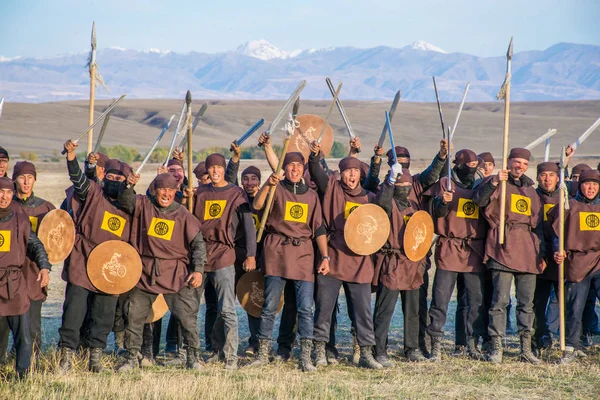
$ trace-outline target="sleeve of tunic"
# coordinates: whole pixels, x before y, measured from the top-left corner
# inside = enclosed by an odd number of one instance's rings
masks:
[[[45,269],[51,270],[51,265],[48,259],[47,253],[42,243],[33,231],[30,234],[27,246],[27,252],[30,257],[34,260],[40,270]]]
[[[381,157],[379,162],[375,161],[376,156],[372,156],[371,160],[368,173],[362,186],[366,190],[375,193],[380,182],[379,178],[380,170],[382,162],[381,161]]]
[[[70,179],[73,184],[76,194],[79,200],[84,203],[87,197],[90,185],[89,179],[83,174],[76,159],[69,161],[67,161],[67,165]]]
[[[419,175],[419,180],[424,190],[439,180],[442,171],[445,164],[446,164],[446,160],[441,159],[437,153],[430,165]]]
[[[382,188],[379,192],[377,197],[376,202],[380,207],[382,207],[388,216],[391,217],[392,211],[392,204],[394,188],[394,185],[392,185],[387,182],[385,182],[382,187]]]
[[[228,162],[225,174],[225,181],[234,185],[239,186],[238,179],[238,174],[240,162],[234,162],[230,159]]]
[[[243,224],[244,232],[245,236],[246,250],[246,257],[255,257],[257,248],[256,233],[256,229],[254,224],[254,220],[248,203],[242,203],[238,209],[239,217]]]
[[[326,192],[329,181],[329,177],[325,171],[320,164],[318,158],[315,154],[311,152],[308,163],[309,171],[311,178],[316,184],[318,193],[321,198]]]

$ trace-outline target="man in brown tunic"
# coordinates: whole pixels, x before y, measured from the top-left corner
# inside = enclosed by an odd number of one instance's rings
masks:
[[[61,354],[59,369],[64,373],[71,369],[73,351],[80,345],[81,329],[89,309],[90,326],[87,343],[90,348],[90,358],[89,369],[95,373],[103,369],[99,360],[113,326],[118,297],[100,292],[93,285],[88,278],[86,266],[89,255],[96,246],[106,241],[112,240],[129,241],[130,227],[130,216],[122,208],[117,200],[118,194],[124,190],[126,177],[131,171],[131,167],[113,158],[106,163],[106,173],[101,186],[84,176],[76,159],[75,151],[79,145],[69,139],[64,145],[66,154],[69,177],[74,187],[74,200],[72,204],[73,216],[77,233],[73,249],[63,268],[62,277],[67,283],[63,307],[62,324],[59,330],[60,339],[59,343]]]
[[[487,178],[493,174],[495,167],[495,160],[493,156],[490,152],[483,152],[478,155],[478,156],[483,162],[483,176]]]
[[[489,361],[496,363],[502,362],[503,349],[502,342],[506,327],[506,307],[509,301],[512,282],[514,277],[516,287],[517,307],[517,321],[521,342],[520,360],[536,364],[542,363],[532,352],[531,343],[534,326],[533,300],[537,274],[542,272],[542,259],[540,251],[540,240],[544,238],[541,231],[542,209],[541,202],[534,188],[534,182],[525,175],[529,164],[530,152],[522,148],[513,148],[510,152],[508,162],[508,170],[501,171],[487,183],[480,186],[473,199],[475,204],[485,208],[484,215],[490,226],[487,237],[485,260],[487,269],[491,270],[493,289],[492,301],[490,310],[488,331],[492,341],[492,349]],[[501,190],[498,186],[501,181],[506,181],[505,241],[503,245],[499,245],[500,199]]]
[[[444,177],[425,192],[426,196],[433,196],[433,212],[435,233],[439,235],[436,245],[435,256],[436,270],[432,292],[432,300],[429,312],[430,322],[426,332],[431,336],[432,344],[431,357],[433,361],[441,362],[441,341],[449,303],[458,278],[462,275],[467,301],[467,352],[474,359],[481,359],[482,355],[477,348],[479,339],[484,333],[483,313],[484,269],[483,259],[485,251],[485,239],[487,232],[487,225],[482,213],[472,200],[475,192],[484,180],[476,178],[478,160],[476,154],[469,149],[457,151],[451,176],[452,184],[452,191],[448,191],[448,176]],[[463,321],[454,321],[458,324]]]
[[[28,286],[22,269],[27,268],[27,252],[31,255],[39,269],[37,276],[37,282],[40,288],[46,287],[49,282],[49,271],[51,267],[45,249],[31,228],[31,224],[25,213],[15,212],[11,206],[14,193],[14,186],[13,181],[3,176],[0,180],[0,322],[7,324],[12,332],[16,350],[16,372],[21,379],[29,369],[32,352],[32,343],[29,324],[29,315],[28,311],[30,303]]]
[[[213,154],[206,157],[205,165],[211,180],[210,184],[198,187],[194,199],[194,214],[201,223],[201,229],[206,245],[208,257],[205,269],[207,278],[212,284],[217,295],[218,307],[218,316],[214,329],[220,329],[224,325],[225,337],[225,342],[222,349],[213,348],[215,355],[212,361],[217,361],[221,357],[220,349],[225,360],[225,368],[232,370],[237,368],[238,326],[236,309],[235,282],[236,273],[234,264],[236,259],[235,244],[235,237],[238,227],[243,228],[246,237],[245,258],[242,267],[246,272],[256,269],[256,229],[244,191],[239,187],[225,181],[226,162],[224,157],[219,154]]]
[[[35,166],[31,163],[27,161],[22,161],[15,164],[13,171],[12,179],[16,188],[11,205],[14,211],[24,213],[29,219],[31,224],[32,232],[37,234],[37,230],[42,220],[47,213],[55,208],[53,204],[34,195],[33,190],[37,176]],[[23,271],[29,292],[30,302],[29,314],[31,335],[33,343],[33,349],[35,353],[40,352],[42,343],[41,334],[41,310],[42,304],[46,299],[47,294],[45,288],[41,288],[38,279],[39,269],[33,260],[27,258],[25,267]],[[9,327],[0,323],[0,352],[5,352],[10,331]]]
[[[310,147],[312,151],[309,158],[309,171],[312,179],[315,183],[320,197],[324,221],[328,231],[328,254],[331,258],[330,263],[330,272],[326,275],[317,275],[315,293],[315,315],[314,328],[315,360],[316,366],[328,364],[325,350],[326,344],[330,339],[330,333],[332,318],[341,286],[352,304],[353,316],[357,339],[360,349],[359,367],[378,369],[383,368],[373,357],[372,348],[375,344],[371,306],[371,282],[373,278],[373,259],[369,256],[356,255],[347,247],[344,237],[344,227],[347,218],[354,208],[375,201],[375,195],[363,189],[360,184],[361,162],[357,157],[346,157],[339,162],[340,180],[326,173],[320,165],[318,157],[320,146],[315,140]]]
[[[547,326],[546,311],[551,292],[553,287],[555,293],[558,293],[558,266],[554,260],[554,253],[551,245],[554,235],[552,224],[548,216],[551,210],[559,203],[561,192],[558,187],[560,171],[556,162],[543,162],[537,165],[537,176],[538,186],[536,190],[541,202],[543,209],[543,221],[542,221],[545,246],[543,257],[545,264],[545,268],[541,274],[537,276],[534,298],[535,328],[535,332],[532,343],[534,352],[537,356],[542,349],[547,349],[552,347],[552,339],[550,331]]]
[[[174,200],[179,184],[169,172],[157,176],[153,182],[153,196],[134,195],[133,187],[139,179],[139,175],[130,174],[128,178],[129,187],[119,195],[119,201],[132,217],[131,243],[141,256],[143,267],[139,284],[130,292],[125,339],[125,346],[127,353],[125,361],[116,371],[127,372],[136,369],[138,365],[144,324],[158,295],[162,294],[171,311],[180,323],[187,357],[186,364],[187,369],[204,370],[199,352],[200,346],[197,323],[197,314],[199,309],[204,266],[206,262],[206,251],[198,220],[186,209]]]
[[[575,351],[579,343],[579,338],[582,328],[582,317],[589,291],[595,292],[596,298],[600,298],[600,201],[599,197],[600,173],[596,170],[584,170],[579,177],[579,188],[575,198],[569,201],[569,209],[565,211],[565,254],[558,253],[559,211],[557,206],[551,210],[549,216],[553,224],[555,235],[553,242],[554,254],[554,259],[557,264],[565,261],[566,295],[566,347],[561,360],[561,364],[569,364],[576,359]]]
[[[315,271],[313,240],[316,241],[322,259],[316,272],[325,275],[329,272],[329,260],[325,230],[322,221],[322,212],[317,193],[311,190],[303,181],[305,159],[300,152],[287,153],[283,161],[284,178],[273,173],[254,198],[254,209],[263,210],[270,187],[276,187],[272,208],[266,222],[263,244],[263,270],[265,274],[265,300],[260,319],[258,357],[250,366],[261,366],[269,363],[270,345],[276,312],[287,281],[294,284],[298,317],[298,331],[301,347],[300,368],[306,372],[316,370],[311,360],[313,333],[313,302]]]
[[[413,178],[407,168],[403,169],[401,163],[393,164],[384,184],[378,194],[377,202],[386,212],[390,219],[390,232],[388,240],[382,249],[374,255],[375,268],[373,282],[373,286],[377,286],[377,292],[373,319],[376,344],[375,349],[375,359],[385,367],[392,367],[393,363],[388,359],[387,348],[389,329],[399,295],[402,301],[402,311],[404,315],[404,353],[409,361],[426,361],[419,344],[419,317],[420,289],[424,281],[425,263],[421,260],[415,262],[408,259],[404,253],[403,240],[407,221],[417,211],[421,209],[422,199],[414,193],[413,184]]]

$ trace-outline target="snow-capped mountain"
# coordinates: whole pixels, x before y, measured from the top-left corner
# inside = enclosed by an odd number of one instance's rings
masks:
[[[150,49],[143,51],[119,48],[100,49],[97,56],[99,68],[110,93],[101,88],[96,91],[98,98],[114,97],[116,93],[127,93],[129,98],[174,98],[183,96],[189,88],[196,98],[217,99],[286,99],[301,79],[309,81],[301,96],[306,99],[328,99],[330,94],[324,82],[326,75],[336,82],[343,81],[342,100],[388,100],[393,98],[397,90],[402,90],[402,101],[435,101],[431,76],[436,75],[441,101],[459,101],[466,81],[472,83],[467,101],[493,101],[504,79],[506,64],[503,54],[493,57],[481,57],[460,53],[449,53],[427,42],[419,41],[401,48],[381,46],[372,48],[336,47],[289,52],[278,48],[264,39],[245,43],[235,51],[212,54],[194,52],[182,54],[166,50]],[[600,46],[560,43],[545,50],[515,53],[513,58],[512,97],[513,101],[600,99]],[[8,58],[0,56],[0,96],[9,101],[35,102],[86,99],[89,94],[89,75],[85,67],[88,53],[83,51],[47,58]]]
[[[432,44],[422,40],[420,40],[412,43],[409,47],[410,49],[414,50],[429,51],[438,52],[443,54],[447,54],[448,52]]]
[[[297,50],[292,52],[288,52],[280,49],[275,46],[267,40],[262,39],[247,42],[237,48],[236,52],[247,56],[257,58],[262,60],[283,59],[291,58],[295,57],[303,51],[301,50]]]

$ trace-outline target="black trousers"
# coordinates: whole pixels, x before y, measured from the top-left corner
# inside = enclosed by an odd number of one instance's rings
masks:
[[[429,284],[429,278],[427,265],[431,266],[430,263],[429,254],[426,261],[426,268],[424,274],[424,282],[419,289],[419,325],[418,323],[419,331],[418,336],[419,344],[419,348],[426,349],[426,340],[427,328],[429,320],[428,313],[428,306],[427,299]]]
[[[74,350],[80,345],[80,331],[86,317],[88,309],[88,298],[90,303],[89,322],[89,335],[87,339],[87,345],[91,348],[106,348],[107,338],[113,327],[118,296],[109,295],[91,292],[84,288],[67,282],[63,307],[62,324],[59,330],[60,341],[58,346],[70,348]]]
[[[352,320],[356,322],[356,335],[359,346],[371,346],[375,345],[373,322],[371,307],[371,287],[370,283],[360,284],[356,283],[344,282],[331,276],[318,274],[316,278],[316,304],[314,331],[314,336],[316,341],[325,342],[329,341],[331,331],[335,331],[332,327],[332,317],[336,312],[336,307],[340,289],[343,285],[345,294],[349,297],[352,305]]]
[[[217,350],[221,350],[224,339],[221,343],[221,348],[213,348],[213,333],[218,314],[218,299],[213,283],[209,281],[204,283],[205,314],[205,328],[204,332],[205,340],[205,349],[208,351]]]
[[[455,315],[455,346],[467,346],[467,319],[468,301],[463,274],[458,274],[456,284],[457,296],[456,300],[457,304]],[[482,316],[484,327],[484,331],[488,329],[485,324],[487,320],[485,316],[489,307],[484,307],[484,313],[483,311]],[[483,292],[482,305],[486,295]]]
[[[437,269],[434,280],[431,306],[429,312],[431,322],[427,329],[427,333],[431,336],[439,337],[443,336],[443,328],[446,322],[448,306],[451,299],[458,276],[462,276],[467,296],[467,335],[470,337],[483,335],[484,329],[483,319],[484,309],[483,302],[484,276],[484,272],[474,273],[460,273]],[[463,321],[456,321],[457,324]]]
[[[597,297],[600,298],[600,270],[587,275],[581,282],[566,282],[566,345],[575,348],[579,346],[579,339],[582,332],[582,321],[583,313],[588,297],[588,292],[594,292]]]
[[[557,294],[558,292],[558,282],[544,279],[537,278],[537,279],[533,303],[535,319],[535,329],[534,338],[535,342],[539,347],[541,344],[541,338],[546,335],[551,335],[547,324],[546,315],[546,311],[551,292],[553,288]]]
[[[32,300],[30,303],[30,307],[28,312],[29,316],[29,322],[31,338],[33,345],[33,351],[38,352],[40,351],[42,346],[41,323],[41,311],[43,300]],[[9,338],[11,330],[7,319],[0,319],[0,355],[5,355],[8,349]]]
[[[375,356],[382,356],[387,354],[388,332],[398,298],[400,295],[402,303],[402,309],[404,317],[404,347],[405,351],[419,348],[419,303],[420,289],[416,289],[408,291],[389,290],[385,286],[380,284],[377,293],[373,320],[376,345],[375,346]]]
[[[198,315],[200,299],[202,294],[202,287],[195,289],[185,285],[179,292],[172,294],[165,294],[164,297],[171,313],[175,314],[181,323],[184,346],[199,349],[200,343],[198,332],[197,315]],[[128,325],[125,332],[125,348],[130,351],[140,351],[142,346],[144,325],[147,318],[152,308],[152,304],[158,295],[146,292],[136,287],[130,293],[127,313]]]
[[[142,340],[141,351],[142,355],[152,358],[156,357],[159,353],[160,349],[160,343],[162,331],[162,318],[152,323],[145,323],[143,326]]]
[[[29,313],[27,312],[23,314],[15,316],[0,316],[0,324],[6,324],[9,328],[13,335],[16,352],[16,370],[18,373],[27,371],[29,369],[32,355],[32,342],[30,330]]]
[[[534,319],[533,302],[536,284],[537,276],[533,274],[511,272],[492,268],[498,263],[492,259],[488,261],[488,268],[491,268],[493,291],[492,302],[489,311],[489,321],[488,332],[491,337],[499,336],[504,337],[506,332],[507,306],[510,300],[510,293],[513,277],[515,281],[517,302],[516,313],[519,334],[534,334]]]
[[[129,292],[127,292],[118,296],[117,306],[116,307],[114,323],[113,328],[113,332],[121,332],[125,330],[126,320],[124,311],[125,307],[125,304],[128,300]]]

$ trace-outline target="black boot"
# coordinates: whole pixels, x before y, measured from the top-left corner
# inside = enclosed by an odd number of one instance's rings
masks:
[[[61,347],[60,349],[59,374],[64,374],[68,373],[71,369],[72,368],[73,350],[69,348],[65,347]]]
[[[478,336],[474,336],[472,337],[468,337],[467,340],[467,352],[470,358],[471,358],[475,360],[482,360],[484,359],[483,354],[479,351],[478,346],[479,337]]]
[[[186,350],[186,369],[201,371],[205,369],[203,360],[200,356],[198,349],[187,347]]]
[[[103,368],[101,363],[101,359],[102,349],[98,348],[90,348],[89,355],[89,370],[92,372],[97,373],[101,372]]]
[[[300,361],[299,366],[303,372],[311,372],[316,371],[317,368],[312,364],[311,356],[312,346],[312,340],[308,339],[300,339],[301,346],[301,350]]]
[[[127,351],[124,361],[117,369],[116,373],[124,373],[131,372],[138,368],[139,368],[139,358],[140,354],[137,350]]]

